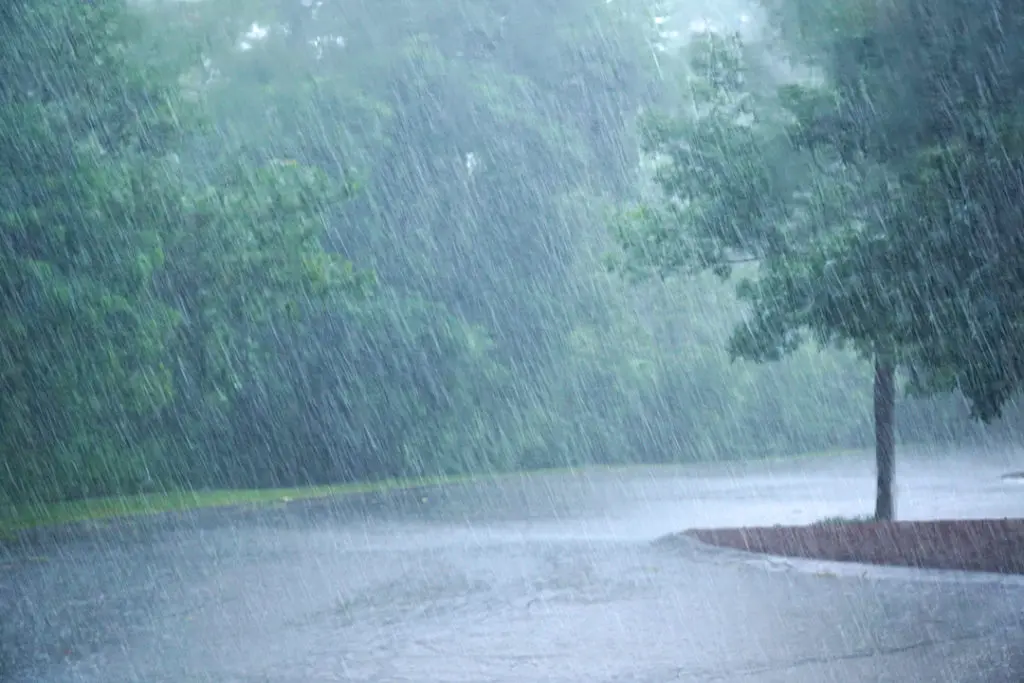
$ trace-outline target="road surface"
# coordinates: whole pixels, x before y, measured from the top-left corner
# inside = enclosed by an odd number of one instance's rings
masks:
[[[114,524],[97,530],[49,534],[0,553],[0,679],[14,683],[188,683],[449,682],[568,683],[706,681],[812,683],[882,681],[1019,682],[1024,679],[1024,582],[998,579],[971,582],[828,576],[791,570],[773,571],[664,536],[694,526],[807,522],[833,515],[864,514],[872,509],[872,460],[864,455],[727,468],[718,466],[589,471],[581,474],[536,475],[485,483],[252,510],[210,511]],[[899,470],[899,514],[905,518],[1024,516],[1024,485],[999,478],[1005,470],[1024,469],[1021,454],[902,455]]]

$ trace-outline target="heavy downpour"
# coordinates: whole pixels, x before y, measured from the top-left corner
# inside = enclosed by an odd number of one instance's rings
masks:
[[[14,683],[765,683],[1024,682],[1024,37],[1024,3],[1001,0],[2,0],[0,21],[0,681]]]

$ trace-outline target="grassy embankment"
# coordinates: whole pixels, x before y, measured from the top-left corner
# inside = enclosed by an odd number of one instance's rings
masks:
[[[376,493],[430,486],[448,485],[483,479],[537,475],[551,475],[573,471],[568,467],[527,472],[486,475],[482,477],[467,476],[435,477],[295,488],[183,491],[176,491],[60,502],[0,506],[0,539],[12,537],[24,530],[39,527],[206,508],[245,505],[272,505],[295,501],[355,494]],[[800,454],[792,458],[816,457],[846,453],[849,451],[830,451],[820,453]],[[617,466],[595,466],[587,469],[617,470],[631,465]],[[791,458],[772,458],[769,460],[782,460]]]
[[[271,505],[295,501],[363,493],[370,493],[454,483],[464,478],[425,478],[292,488],[259,489],[175,491],[97,498],[72,501],[14,505],[0,508],[0,538],[10,537],[23,530],[38,527],[215,507],[247,505]]]

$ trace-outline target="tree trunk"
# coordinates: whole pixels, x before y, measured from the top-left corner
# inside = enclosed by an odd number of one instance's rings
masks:
[[[893,520],[895,516],[895,504],[893,490],[893,485],[895,466],[895,432],[894,428],[895,416],[895,365],[891,357],[886,354],[876,353],[875,360],[874,389],[874,415],[877,485],[876,496],[875,519],[881,521]]]

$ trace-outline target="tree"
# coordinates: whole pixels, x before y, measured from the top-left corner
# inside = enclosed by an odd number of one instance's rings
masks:
[[[729,350],[737,357],[772,360],[797,348],[808,333],[820,343],[851,347],[874,360],[878,519],[893,517],[895,370],[902,364],[911,375],[911,388],[923,392],[958,388],[971,400],[975,415],[989,421],[1020,384],[1021,364],[1014,349],[1020,330],[1022,281],[1017,246],[1020,236],[1015,185],[1020,176],[1015,129],[1021,119],[1010,95],[1021,79],[1010,67],[1021,25],[1020,10],[992,0],[992,12],[981,13],[958,2],[878,8],[874,2],[818,3],[775,2],[777,22],[803,66],[816,68],[818,75],[781,84],[750,76],[760,66],[740,40],[709,33],[696,40],[690,66],[697,77],[692,112],[672,120],[655,120],[646,138],[646,149],[664,159],[656,175],[663,204],[641,208],[619,233],[628,266],[660,272],[713,269],[728,277],[737,261],[749,261],[756,275],[741,278],[736,291],[750,307],[751,317],[732,337]]]
[[[127,54],[142,29],[119,2],[100,0],[68,7],[62,2],[8,2],[0,10],[0,152],[6,171],[0,177],[0,308],[3,320],[0,377],[0,445],[6,474],[0,495],[10,497],[83,495],[146,478],[145,436],[137,426],[166,403],[172,390],[165,352],[177,318],[154,294],[148,283],[163,262],[159,231],[148,218],[161,212],[159,186],[167,157],[181,135],[173,108],[174,94],[159,77],[161,64],[136,62]]]
[[[243,9],[220,3],[170,8],[168,17],[201,36],[206,67],[191,74],[190,87],[210,108],[219,137],[257,143],[262,153],[324,168],[340,184],[354,166],[363,182],[351,201],[336,204],[328,215],[331,246],[375,267],[383,286],[370,315],[316,313],[321,325],[333,331],[357,323],[369,327],[351,336],[385,343],[395,356],[384,363],[374,352],[355,352],[383,377],[361,377],[351,353],[333,360],[353,375],[340,384],[359,386],[387,380],[389,395],[407,397],[408,416],[385,408],[386,425],[373,418],[377,443],[387,442],[390,453],[375,452],[389,472],[413,415],[438,428],[450,424],[447,405],[419,399],[434,389],[423,372],[403,378],[391,369],[411,365],[421,353],[410,340],[432,336],[439,328],[485,330],[487,361],[470,348],[440,355],[436,362],[468,365],[437,368],[443,377],[464,379],[470,369],[477,371],[475,392],[521,404],[551,400],[526,385],[544,382],[561,361],[575,308],[569,273],[572,243],[584,223],[563,209],[560,199],[568,190],[583,185],[621,187],[630,132],[626,124],[651,77],[646,52],[631,51],[639,32],[613,8],[593,3],[455,3],[394,1],[343,9],[290,2],[247,3]],[[505,416],[562,411],[561,406],[495,405],[490,399],[492,431],[511,431]],[[442,321],[452,316],[462,324],[436,325],[411,312],[426,306]],[[512,367],[520,392],[492,382],[496,376],[510,377]],[[309,329],[305,344],[322,345],[323,331]],[[532,463],[559,456],[530,447]],[[302,40],[294,40],[299,24],[307,31]],[[463,461],[436,453],[438,461]],[[403,322],[396,312],[411,311]],[[466,338],[457,332],[448,341]]]
[[[1024,115],[1017,94],[1024,81],[1024,45],[1024,8],[1006,0],[987,0],[979,5],[958,0],[942,0],[924,5],[851,0],[826,6],[799,0],[764,0],[789,53],[824,72],[829,87],[791,88],[792,99],[800,101],[798,126],[805,144],[818,150],[841,139],[848,153],[856,153],[863,161],[884,164],[892,180],[887,202],[878,206],[888,224],[886,247],[890,259],[898,267],[885,285],[906,309],[896,341],[908,351],[918,389],[959,389],[971,402],[974,416],[990,422],[1020,386],[1024,375],[1019,352],[1021,309],[1020,153]]]
[[[1024,381],[1024,359],[1019,352],[1024,319],[1024,267],[1020,210],[1024,116],[1017,94],[1024,81],[1021,40],[1024,35],[1024,9],[1017,3],[993,0],[980,5],[953,0],[922,4],[860,2],[833,3],[827,11],[799,0],[775,2],[777,26],[805,61],[823,70],[825,85],[789,87],[785,95],[796,120],[796,140],[817,155],[830,154],[852,169],[881,169],[885,179],[867,205],[875,215],[873,235],[851,246],[851,254],[868,267],[893,316],[889,342],[912,374],[911,389],[922,393],[958,389],[971,403],[973,416],[987,423],[996,418]]]
[[[12,498],[69,497],[128,491],[157,483],[178,483],[208,458],[194,437],[199,424],[211,435],[221,410],[256,372],[267,322],[300,312],[306,301],[331,293],[360,291],[366,278],[340,255],[323,250],[324,210],[337,194],[318,170],[292,163],[274,163],[237,144],[223,143],[224,157],[195,154],[204,135],[202,108],[184,98],[179,76],[187,69],[188,41],[153,53],[146,21],[118,0],[98,0],[89,3],[17,2],[3,6],[3,84],[0,90],[0,154],[17,173],[0,177],[4,212],[0,218],[0,261],[3,265],[0,300],[4,315],[1,405],[4,463],[14,487],[3,492]]]
[[[750,315],[736,329],[728,344],[731,356],[759,361],[777,360],[797,349],[808,337],[821,345],[852,346],[862,355],[875,358],[876,455],[878,474],[877,518],[888,519],[894,514],[891,493],[894,445],[893,417],[897,314],[882,283],[872,275],[884,264],[880,255],[872,255],[872,215],[861,207],[870,207],[885,178],[877,167],[848,167],[840,159],[824,158],[792,144],[793,106],[755,76],[762,67],[740,38],[708,31],[695,36],[688,53],[692,99],[688,112],[678,117],[648,117],[644,148],[657,162],[655,178],[662,200],[640,206],[618,230],[626,271],[637,274],[713,271],[725,279],[738,272],[737,296],[747,304]]]

